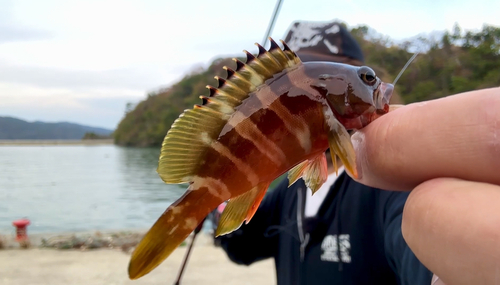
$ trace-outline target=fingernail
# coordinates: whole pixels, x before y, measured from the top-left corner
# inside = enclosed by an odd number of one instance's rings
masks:
[[[356,167],[358,174],[358,178],[355,180],[361,181],[363,176],[362,173],[362,162],[365,158],[364,151],[364,146],[365,136],[363,132],[361,131],[357,131],[352,135],[351,140],[356,156]]]

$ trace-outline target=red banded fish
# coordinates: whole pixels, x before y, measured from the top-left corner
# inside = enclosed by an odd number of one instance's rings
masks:
[[[354,151],[347,131],[359,129],[389,111],[389,102],[392,95],[393,86],[382,82],[368,66],[359,67],[331,62],[301,62],[297,55],[283,42],[283,50],[271,38],[271,46],[268,51],[258,44],[259,52],[257,57],[246,51],[246,64],[236,59],[236,70],[225,67],[228,74],[226,79],[216,77],[219,87],[206,86],[210,91],[209,97],[201,96],[202,104],[185,111],[173,124],[163,141],[158,169],[159,176],[167,183],[189,183],[187,191],[162,214],[133,252],[129,266],[129,278],[136,279],[150,272],[171,254],[210,212],[223,202],[229,200],[218,225],[217,235],[226,234],[240,227],[243,222],[249,222],[257,209],[270,183],[288,170],[290,185],[303,176],[307,185],[315,192],[327,179],[327,165],[325,152],[329,147],[334,162],[338,156],[351,176],[357,177]]]

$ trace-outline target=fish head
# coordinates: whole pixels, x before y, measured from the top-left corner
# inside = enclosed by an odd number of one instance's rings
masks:
[[[389,103],[394,89],[393,85],[381,81],[381,80],[370,67],[364,66],[354,66],[340,63],[326,62],[308,62],[303,64],[305,65],[306,73],[313,82],[309,85],[318,91],[333,112],[336,118],[346,129],[351,130],[361,129],[379,117],[389,112]]]

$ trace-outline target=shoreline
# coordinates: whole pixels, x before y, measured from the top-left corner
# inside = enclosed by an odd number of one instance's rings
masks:
[[[127,273],[127,269],[133,247],[124,249],[119,247],[61,249],[46,248],[33,246],[29,249],[0,249],[0,283],[7,285],[41,284],[60,285],[72,284],[77,285],[91,284],[96,285],[112,284],[133,285],[174,284],[188,247],[181,245],[163,262],[154,270],[138,280],[130,280]],[[186,285],[207,284],[242,285],[250,284],[269,285],[276,284],[275,268],[273,258],[257,262],[249,266],[238,265],[230,261],[224,251],[219,247],[215,247],[211,235],[201,231],[196,239],[180,284]],[[29,236],[32,240],[41,236],[52,236],[61,234],[34,234]],[[145,231],[137,230],[141,238]],[[191,242],[192,238],[188,237],[186,245]],[[98,232],[94,232],[93,236],[99,236]],[[122,232],[134,232],[126,230]],[[100,234],[111,234],[108,232]]]
[[[129,229],[107,230],[98,230],[74,232],[59,232],[37,233],[30,233],[28,228],[29,249],[40,248],[47,248],[67,250],[68,249],[87,249],[111,248],[134,247],[142,238],[149,229]],[[16,241],[16,233],[13,231],[9,233],[4,233],[0,232],[0,250],[13,249],[21,249],[20,243]]]
[[[27,139],[25,140],[0,140],[0,146],[7,146],[38,145],[42,145],[40,146],[49,145],[110,145],[114,144],[114,139],[103,139],[81,140],[55,140],[47,139],[49,140],[37,139]]]

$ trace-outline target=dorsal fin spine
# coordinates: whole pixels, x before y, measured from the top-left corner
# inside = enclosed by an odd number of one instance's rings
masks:
[[[223,69],[225,69],[228,73],[228,79],[229,77],[229,73],[231,73],[231,75],[239,80],[245,81],[246,82],[250,84],[252,83],[239,72],[236,72],[236,71],[226,66],[224,66]]]
[[[235,75],[235,71],[230,68],[226,66],[223,66],[223,69],[226,70],[227,74],[226,80],[227,78],[228,80]]]
[[[237,66],[236,71],[240,71],[241,68],[245,66],[245,64],[238,59],[236,58],[232,58],[233,61],[235,61]]]
[[[254,85],[258,87],[260,85],[264,82],[266,78],[262,75],[257,72],[251,67],[247,64],[243,63],[237,59],[232,59],[236,61],[238,65],[241,64],[241,66],[238,71],[240,73],[245,77],[250,79],[248,80]]]
[[[288,62],[289,60],[285,53],[281,50],[276,42],[270,37],[269,38],[271,45],[270,50],[272,55],[275,57],[276,61],[280,64],[282,68],[286,68],[289,66]]]
[[[250,64],[254,59],[255,61],[255,56],[246,50],[243,50],[243,51],[246,55],[247,58],[246,63],[246,64]]]
[[[300,59],[299,58],[288,46],[283,40],[280,40],[284,47],[283,50],[284,53],[287,57],[288,58],[291,65],[299,64],[300,63]]]
[[[257,86],[261,84],[261,82],[260,81],[258,85],[256,85],[251,82],[246,78],[245,79],[244,73],[240,72],[237,72],[225,66],[223,67],[228,73],[228,77],[227,77],[229,80],[230,76],[234,79],[232,81],[239,87],[243,90],[247,89],[249,93],[255,90]]]
[[[259,54],[258,59],[260,59],[262,63],[262,65],[266,67],[270,72],[274,74],[281,71],[286,68],[286,66],[282,66],[279,62],[273,55],[273,54],[269,52],[259,44],[255,43],[258,46],[259,50]]]
[[[226,80],[221,78],[217,76],[214,77],[219,81],[219,85],[218,89],[226,91],[228,94],[232,94],[234,97],[239,99],[248,96],[249,91],[248,93],[245,89],[244,91],[240,86],[238,86],[234,80]]]
[[[270,37],[267,38],[270,40],[270,47],[269,51],[280,50],[282,50],[278,47],[280,46]]]

